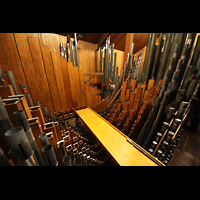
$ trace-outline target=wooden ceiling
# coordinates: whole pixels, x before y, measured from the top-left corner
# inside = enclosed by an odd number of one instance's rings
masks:
[[[126,33],[89,33],[82,33],[81,32],[82,36],[81,40],[96,44],[98,43],[102,43],[102,39],[106,38],[105,36],[110,34],[111,45],[113,42],[115,45],[115,49],[117,49],[123,51],[125,50],[125,45]],[[134,33],[134,37],[133,42],[135,43],[134,52],[132,53],[135,53],[147,45],[148,38],[148,34],[150,33]],[[74,33],[55,33],[58,34],[63,35],[65,36],[70,35],[70,37],[74,37]],[[159,32],[158,36],[158,38],[160,34]],[[79,34],[78,32],[77,35]]]

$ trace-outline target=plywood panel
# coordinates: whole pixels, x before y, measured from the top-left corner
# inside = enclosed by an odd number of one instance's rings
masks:
[[[52,59],[54,68],[55,75],[57,83],[59,96],[60,96],[61,106],[63,111],[66,110],[67,110],[67,104],[65,91],[64,86],[63,78],[61,68],[60,62],[60,58],[59,53],[55,52],[51,52]]]
[[[29,88],[27,84],[27,83],[19,57],[15,42],[14,38],[13,33],[0,33],[1,42],[3,47],[4,52],[10,69],[13,73],[17,87],[19,93],[21,94],[20,87],[19,89],[18,83],[25,83],[27,86],[27,90],[29,93]]]
[[[46,74],[48,81],[51,94],[54,108],[55,113],[56,112],[60,112],[61,110],[61,106],[60,99],[58,91],[56,79],[53,66],[51,57],[50,50],[48,46],[41,45],[41,50],[44,63],[44,67],[45,67]]]
[[[15,40],[17,45],[17,47],[19,54],[23,67],[25,75],[27,79],[28,87],[30,88],[30,92],[33,99],[34,100],[39,100],[41,104],[44,104],[42,96],[40,91],[38,82],[35,70],[32,59],[28,43],[27,38],[27,34],[25,33],[14,33]]]
[[[44,102],[45,103],[40,105],[45,106],[46,106],[48,110],[54,110],[49,88],[45,71],[43,62],[40,48],[39,41],[37,37],[32,37],[28,36],[28,40],[31,53],[35,69],[37,76],[38,81],[41,92]]]
[[[66,97],[67,105],[68,109],[72,109],[73,107],[72,100],[72,96],[70,84],[69,75],[68,68],[68,64],[65,58],[60,58],[61,66],[62,73],[63,77],[64,86]]]

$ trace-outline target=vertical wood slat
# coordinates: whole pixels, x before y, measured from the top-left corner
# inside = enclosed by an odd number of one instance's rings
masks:
[[[78,105],[77,98],[77,92],[75,87],[76,83],[75,78],[75,74],[73,64],[72,62],[68,62],[68,67],[69,77],[71,88],[72,98],[73,106],[75,109]]]
[[[79,71],[77,66],[74,67],[75,81],[75,85],[74,86],[76,90],[76,95],[78,107],[81,107],[82,106],[82,102],[81,98],[82,100],[81,95],[80,84],[79,75]]]
[[[80,85],[81,91],[82,105],[83,106],[87,105],[86,104],[85,88],[84,78],[84,74],[82,69],[80,69],[79,72]]]
[[[10,69],[5,56],[1,42],[1,38],[0,41],[0,65],[2,72],[5,71],[9,71]]]
[[[72,96],[70,83],[69,76],[68,66],[67,62],[65,58],[60,58],[61,66],[62,73],[63,77],[64,87],[66,96],[67,106],[68,109],[72,109],[73,107]]]
[[[59,53],[55,52],[51,52],[51,55],[53,63],[55,75],[57,83],[59,96],[60,96],[61,106],[63,111],[66,110],[67,110],[67,104],[65,91],[64,86],[63,78],[61,69],[60,58]]]
[[[40,45],[43,59],[45,69],[47,77],[48,82],[49,84],[49,88],[50,90],[53,103],[55,113],[56,112],[60,112],[61,110],[61,106],[60,99],[58,91],[56,79],[53,66],[51,57],[50,50],[48,46]]]
[[[44,102],[44,104],[43,105],[41,104],[43,107],[44,105],[46,106],[48,110],[54,110],[53,104],[52,103],[52,99],[51,97],[49,88],[46,75],[42,58],[39,42],[38,38],[34,37],[32,37],[28,36],[28,40],[31,53],[35,69],[37,76],[38,81],[43,98]]]
[[[32,59],[28,43],[27,38],[27,34],[25,33],[14,33],[15,40],[17,45],[17,47],[22,64],[26,78],[27,78],[27,82],[30,89],[31,97],[32,95],[33,100],[39,100],[41,104],[44,104],[40,89],[39,90],[39,86]]]
[[[8,64],[10,69],[13,73],[14,78],[17,86],[17,88],[20,94],[21,94],[21,92],[18,83],[25,83],[27,86],[27,90],[29,93],[29,88],[27,84],[27,83],[23,70],[21,63],[16,46],[14,38],[13,33],[0,33],[1,42],[3,47],[3,50],[5,54]]]
[[[40,45],[49,45],[50,51],[55,51],[56,49],[58,56],[60,51],[59,47],[59,43],[62,42],[65,47],[67,38],[68,37],[61,36],[51,33],[24,33],[19,37],[20,33],[1,33],[2,40],[0,36],[0,64],[2,68],[2,71],[11,70],[13,72],[18,89],[20,93],[20,90],[17,84],[23,82],[26,84],[28,92],[31,93],[33,100],[40,99],[41,104],[47,106],[48,110],[59,112],[61,111],[61,104],[58,95],[53,96],[53,90],[48,77],[48,73],[46,67],[45,58],[43,57],[42,48]],[[94,51],[96,44],[88,43],[83,41],[79,41],[78,49],[79,53],[79,57],[80,67],[84,72],[94,72],[96,63],[95,62],[95,55]],[[74,101],[76,106],[77,107],[85,104],[85,89],[81,90],[85,87],[83,78],[81,75],[81,71],[73,67],[73,74],[76,74],[75,79],[75,88],[79,90],[75,92],[76,96]],[[35,60],[38,59],[39,67],[34,62],[29,39],[25,42],[25,38],[23,35],[33,38],[32,40],[36,41],[37,51],[38,53],[39,51],[38,58],[35,55]],[[71,97],[72,100],[72,91],[70,95],[66,95],[65,99],[67,105],[66,108],[70,108],[68,101]],[[54,87],[57,87],[57,79],[54,74]],[[56,73],[52,64],[52,57],[51,60],[52,69],[51,73]],[[67,89],[64,83],[64,88],[65,94]],[[71,84],[69,89],[74,88]],[[45,92],[49,93],[46,98]],[[60,103],[55,103],[55,99],[59,102]],[[44,84],[42,81],[42,76],[44,79]],[[34,94],[34,89],[38,92]],[[50,106],[46,105],[47,101]],[[57,90],[57,94],[59,94],[58,91],[58,87]],[[63,80],[65,82],[65,76]],[[46,86],[46,92],[44,89]],[[41,98],[37,97],[41,95]],[[16,34],[19,38],[17,39]],[[30,64],[30,70],[29,67],[29,62]],[[69,72],[67,73],[71,76]],[[38,72],[40,68],[40,72]]]

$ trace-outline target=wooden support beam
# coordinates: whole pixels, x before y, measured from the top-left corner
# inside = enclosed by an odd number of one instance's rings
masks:
[[[123,63],[126,61],[127,57],[127,53],[129,53],[131,49],[131,45],[133,42],[134,37],[134,33],[126,33],[125,45],[124,58],[124,62]]]

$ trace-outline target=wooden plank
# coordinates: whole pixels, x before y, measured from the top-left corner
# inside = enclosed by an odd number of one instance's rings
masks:
[[[72,86],[71,89],[72,96],[73,106],[75,109],[78,105],[77,100],[77,97],[75,85],[76,85],[75,74],[73,64],[72,62],[68,62],[68,69],[69,75],[70,85]]]
[[[72,100],[72,96],[70,83],[69,76],[68,65],[66,59],[67,58],[60,58],[61,66],[62,73],[63,77],[64,85],[65,92],[67,99],[66,97],[67,105],[68,109],[72,109],[73,107]]]
[[[19,93],[21,94],[21,91],[19,87],[18,83],[25,83],[27,86],[27,92],[29,92],[29,88],[25,77],[21,63],[14,38],[13,33],[0,33],[1,42],[3,47],[3,50],[5,54],[7,61],[8,64],[10,69],[13,73],[17,87]]]
[[[120,96],[121,101],[125,96],[125,93],[128,86],[128,82],[124,81],[123,80],[121,93]]]
[[[42,58],[42,56],[41,52],[38,38],[34,37],[28,36],[28,41],[32,57],[36,73],[39,85],[44,102],[45,103],[40,105],[45,106],[46,106],[48,110],[54,110],[54,109],[50,92],[46,75]]]
[[[7,96],[15,95],[15,93],[13,89],[12,85],[7,85],[5,86],[0,86],[0,95],[2,99],[6,99],[9,97]]]
[[[80,82],[81,92],[82,106],[85,106],[86,104],[85,88],[84,78],[83,71],[81,68],[79,71],[79,76]]]
[[[31,96],[33,99],[34,100],[39,100],[42,105],[44,104],[42,95],[40,90],[39,85],[36,74],[32,59],[28,43],[26,33],[14,33],[15,40],[17,45],[17,47],[19,54],[23,67],[25,75],[27,79],[28,86],[30,90]]]
[[[100,116],[94,111],[90,108],[86,108],[81,110],[76,111],[76,112],[83,121],[105,149],[118,164],[122,166],[146,166],[157,166],[157,164],[134,147],[128,142],[126,140],[127,136],[120,131],[115,127]],[[153,156],[144,150],[147,154],[153,158]],[[135,145],[140,146],[136,144],[135,142]]]
[[[0,41],[0,65],[2,72],[7,71],[11,70],[10,69],[5,56],[1,42],[1,38]]]
[[[60,58],[59,53],[55,52],[51,52],[52,59],[54,68],[55,75],[57,83],[59,95],[60,96],[61,106],[63,111],[66,110],[67,110],[67,104],[65,91],[64,86],[63,78],[61,68],[60,62]]]
[[[155,86],[155,84],[156,80],[154,79],[149,79],[148,84],[148,88],[146,89],[148,89]]]
[[[56,79],[53,66],[51,57],[50,50],[48,46],[40,45],[43,59],[45,69],[47,78],[48,79],[49,87],[50,90],[53,103],[55,113],[56,112],[60,112],[62,110],[61,107],[60,99],[58,91]],[[53,113],[53,110],[52,111]]]

